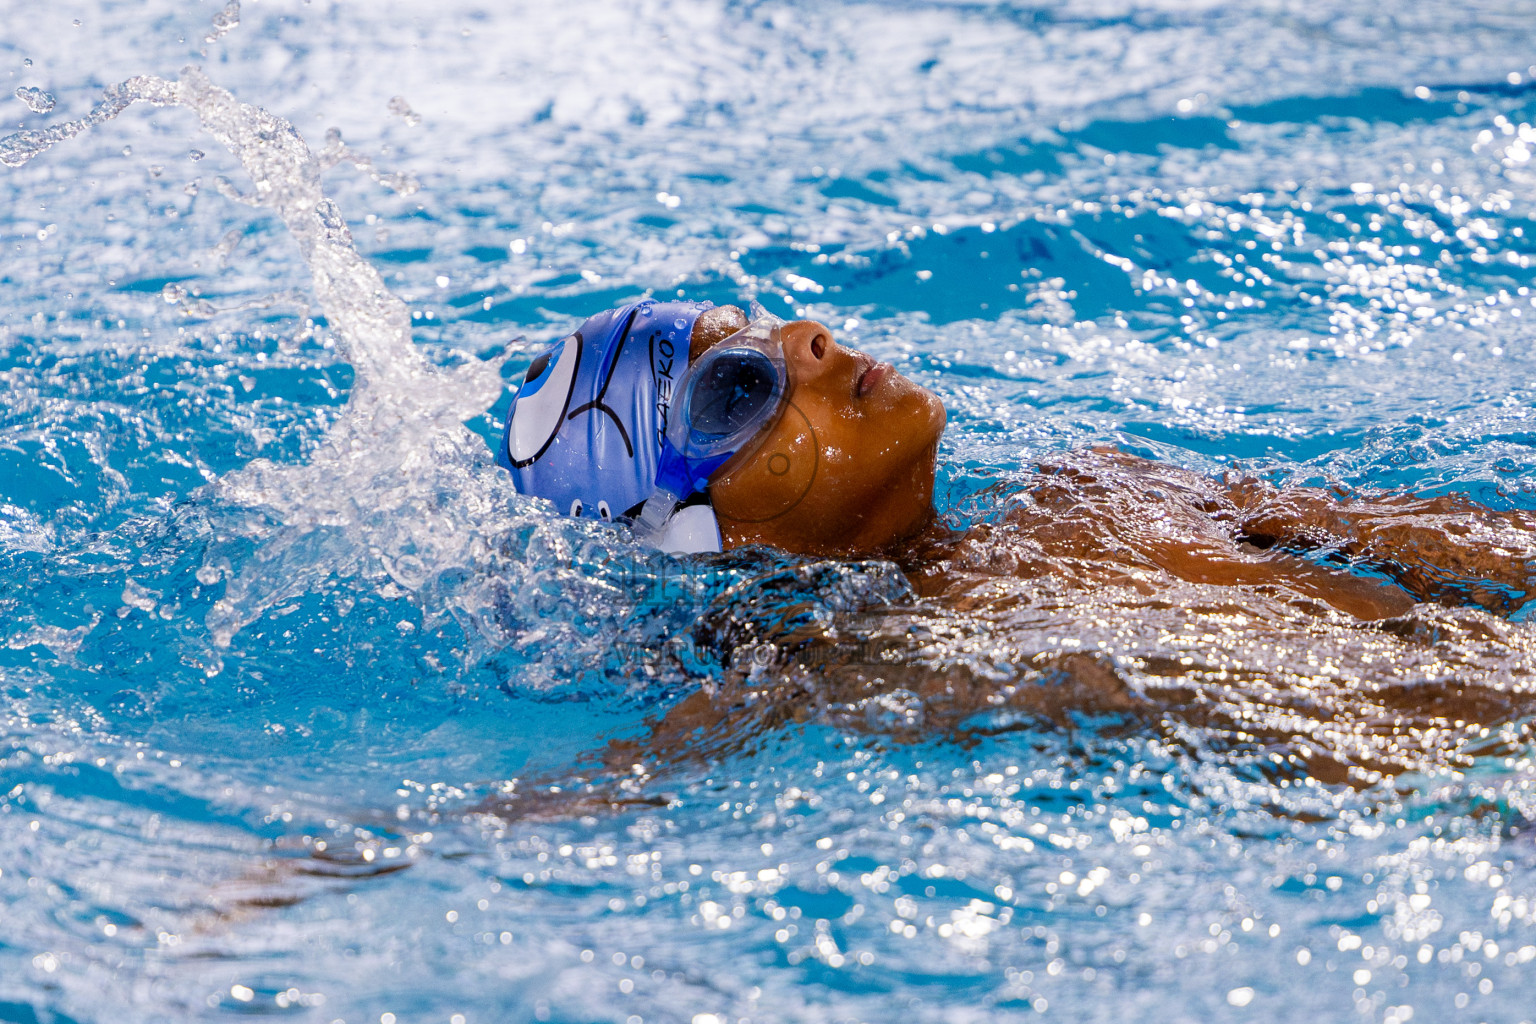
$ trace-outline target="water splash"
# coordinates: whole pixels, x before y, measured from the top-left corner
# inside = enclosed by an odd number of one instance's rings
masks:
[[[328,315],[338,353],[357,371],[347,406],[316,452],[302,465],[281,465],[259,459],[217,481],[211,493],[226,506],[219,525],[227,543],[212,546],[199,578],[228,580],[225,592],[205,621],[216,649],[225,649],[239,630],[276,605],[339,578],[384,576],[413,594],[431,593],[480,627],[498,620],[492,606],[507,599],[496,579],[508,566],[484,526],[517,500],[510,486],[491,470],[489,451],[462,423],[490,406],[502,391],[498,365],[471,360],[450,368],[431,365],[411,340],[409,311],[356,249],[343,215],[321,186],[321,171],[349,153],[334,132],[325,156],[316,156],[293,125],[213,84],[198,68],[188,67],[177,81],[142,75],[113,86],[85,118],[0,138],[0,160],[18,167],[56,144],[115,117],[135,102],[184,107],[241,163],[254,188],[235,197],[279,215],[312,273],[313,292]],[[446,596],[440,582],[455,571],[472,582]],[[210,673],[220,668],[217,652],[206,660]],[[236,545],[251,555],[236,557]]]
[[[409,173],[387,173],[379,171],[371,158],[352,149],[344,142],[340,130],[334,127],[327,130],[325,147],[319,155],[322,167],[328,168],[346,162],[366,173],[376,182],[393,191],[403,195],[411,195],[419,190],[419,182]],[[413,112],[406,121],[413,125],[420,122]],[[390,110],[397,112],[392,101]]]
[[[141,99],[157,103],[175,102],[168,98],[156,98],[163,95],[162,87],[169,87],[171,83],[149,76],[139,76],[107,88],[102,98],[85,117],[38,129],[22,130],[0,139],[0,164],[17,168],[59,143],[114,118],[134,102]]]

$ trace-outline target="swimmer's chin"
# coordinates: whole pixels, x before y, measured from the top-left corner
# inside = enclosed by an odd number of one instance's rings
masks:
[[[938,451],[946,416],[943,406],[939,404],[937,435],[924,451],[919,460],[920,469],[917,484],[920,505],[916,513],[899,535],[880,549],[880,553],[889,553],[907,546],[915,539],[927,533],[938,521],[933,499],[938,461]]]
[[[916,459],[913,489],[917,497],[917,507],[910,521],[889,541],[878,548],[877,553],[893,553],[910,546],[911,542],[930,531],[937,523],[937,514],[933,501],[939,457],[939,449],[947,422],[947,410],[937,396],[925,388],[919,388],[928,400],[930,409],[931,439]]]

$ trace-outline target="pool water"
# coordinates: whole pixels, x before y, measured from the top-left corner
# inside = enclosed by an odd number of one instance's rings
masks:
[[[1307,4],[810,0],[521,3],[61,3],[5,14],[0,303],[0,1021],[172,1020],[269,1014],[316,1021],[415,1021],[1536,1020],[1536,808],[1530,738],[1536,635],[1520,615],[1426,608],[1390,635],[1248,597],[1214,612],[1184,590],[1134,616],[1119,597],[1024,588],[1018,604],[966,611],[920,596],[898,566],[750,553],[677,561],[516,495],[489,456],[516,381],[537,352],[595,310],[645,294],[764,304],[821,322],[941,395],[949,412],[937,501],[953,524],[993,526],[1041,460],[1105,443],[1209,476],[1236,470],[1296,484],[1467,495],[1500,509],[1535,509],[1536,24],[1521,0]],[[1039,657],[1086,651],[1135,705],[1014,703],[1058,684]],[[1423,699],[1376,703],[1388,683]]]

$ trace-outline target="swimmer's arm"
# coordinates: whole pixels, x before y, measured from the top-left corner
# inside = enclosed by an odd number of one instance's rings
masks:
[[[1249,479],[1230,485],[1230,495],[1239,509],[1237,524],[1241,538],[1256,546],[1333,553],[1386,574],[1418,599],[1458,605],[1474,604],[1498,613],[1512,613],[1536,596],[1536,514],[1520,510],[1495,510],[1458,495],[1419,499],[1412,496],[1340,497],[1328,491],[1306,488],[1274,489]]]
[[[1317,600],[1362,619],[1371,620],[1405,614],[1414,601],[1397,587],[1319,566],[1280,547],[1269,550],[1237,542],[1234,523],[1243,510],[1234,500],[1236,485],[1174,466],[1110,449],[1081,450],[1042,464],[1029,502],[1013,510],[1007,518],[1015,553],[1035,553],[1033,561],[1016,566],[1020,577],[1061,571],[1082,581],[1124,582],[1129,571],[1150,565],[1191,583],[1248,588],[1276,587]]]

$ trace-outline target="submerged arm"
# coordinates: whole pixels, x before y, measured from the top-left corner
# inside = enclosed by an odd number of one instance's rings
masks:
[[[1148,573],[1160,573],[1189,583],[1244,588],[1278,588],[1293,595],[1318,600],[1358,618],[1372,620],[1403,614],[1412,607],[1412,598],[1396,587],[1320,566],[1276,546],[1245,544],[1236,524],[1243,511],[1231,486],[1187,469],[1109,449],[1074,451],[1042,462],[1024,500],[1009,510],[1002,529],[973,531],[971,563],[984,555],[983,575],[1001,573],[1026,578],[1054,576],[1082,584],[1107,583],[1158,586]]]
[[[1509,614],[1531,600],[1536,582],[1536,514],[1521,510],[1495,510],[1459,495],[1422,499],[1411,496],[1341,497],[1320,489],[1288,488],[1277,491],[1249,480],[1230,487],[1233,500],[1241,510],[1237,521],[1243,539],[1258,547],[1331,552],[1387,575],[1420,600],[1457,605],[1474,604],[1496,613]]]

